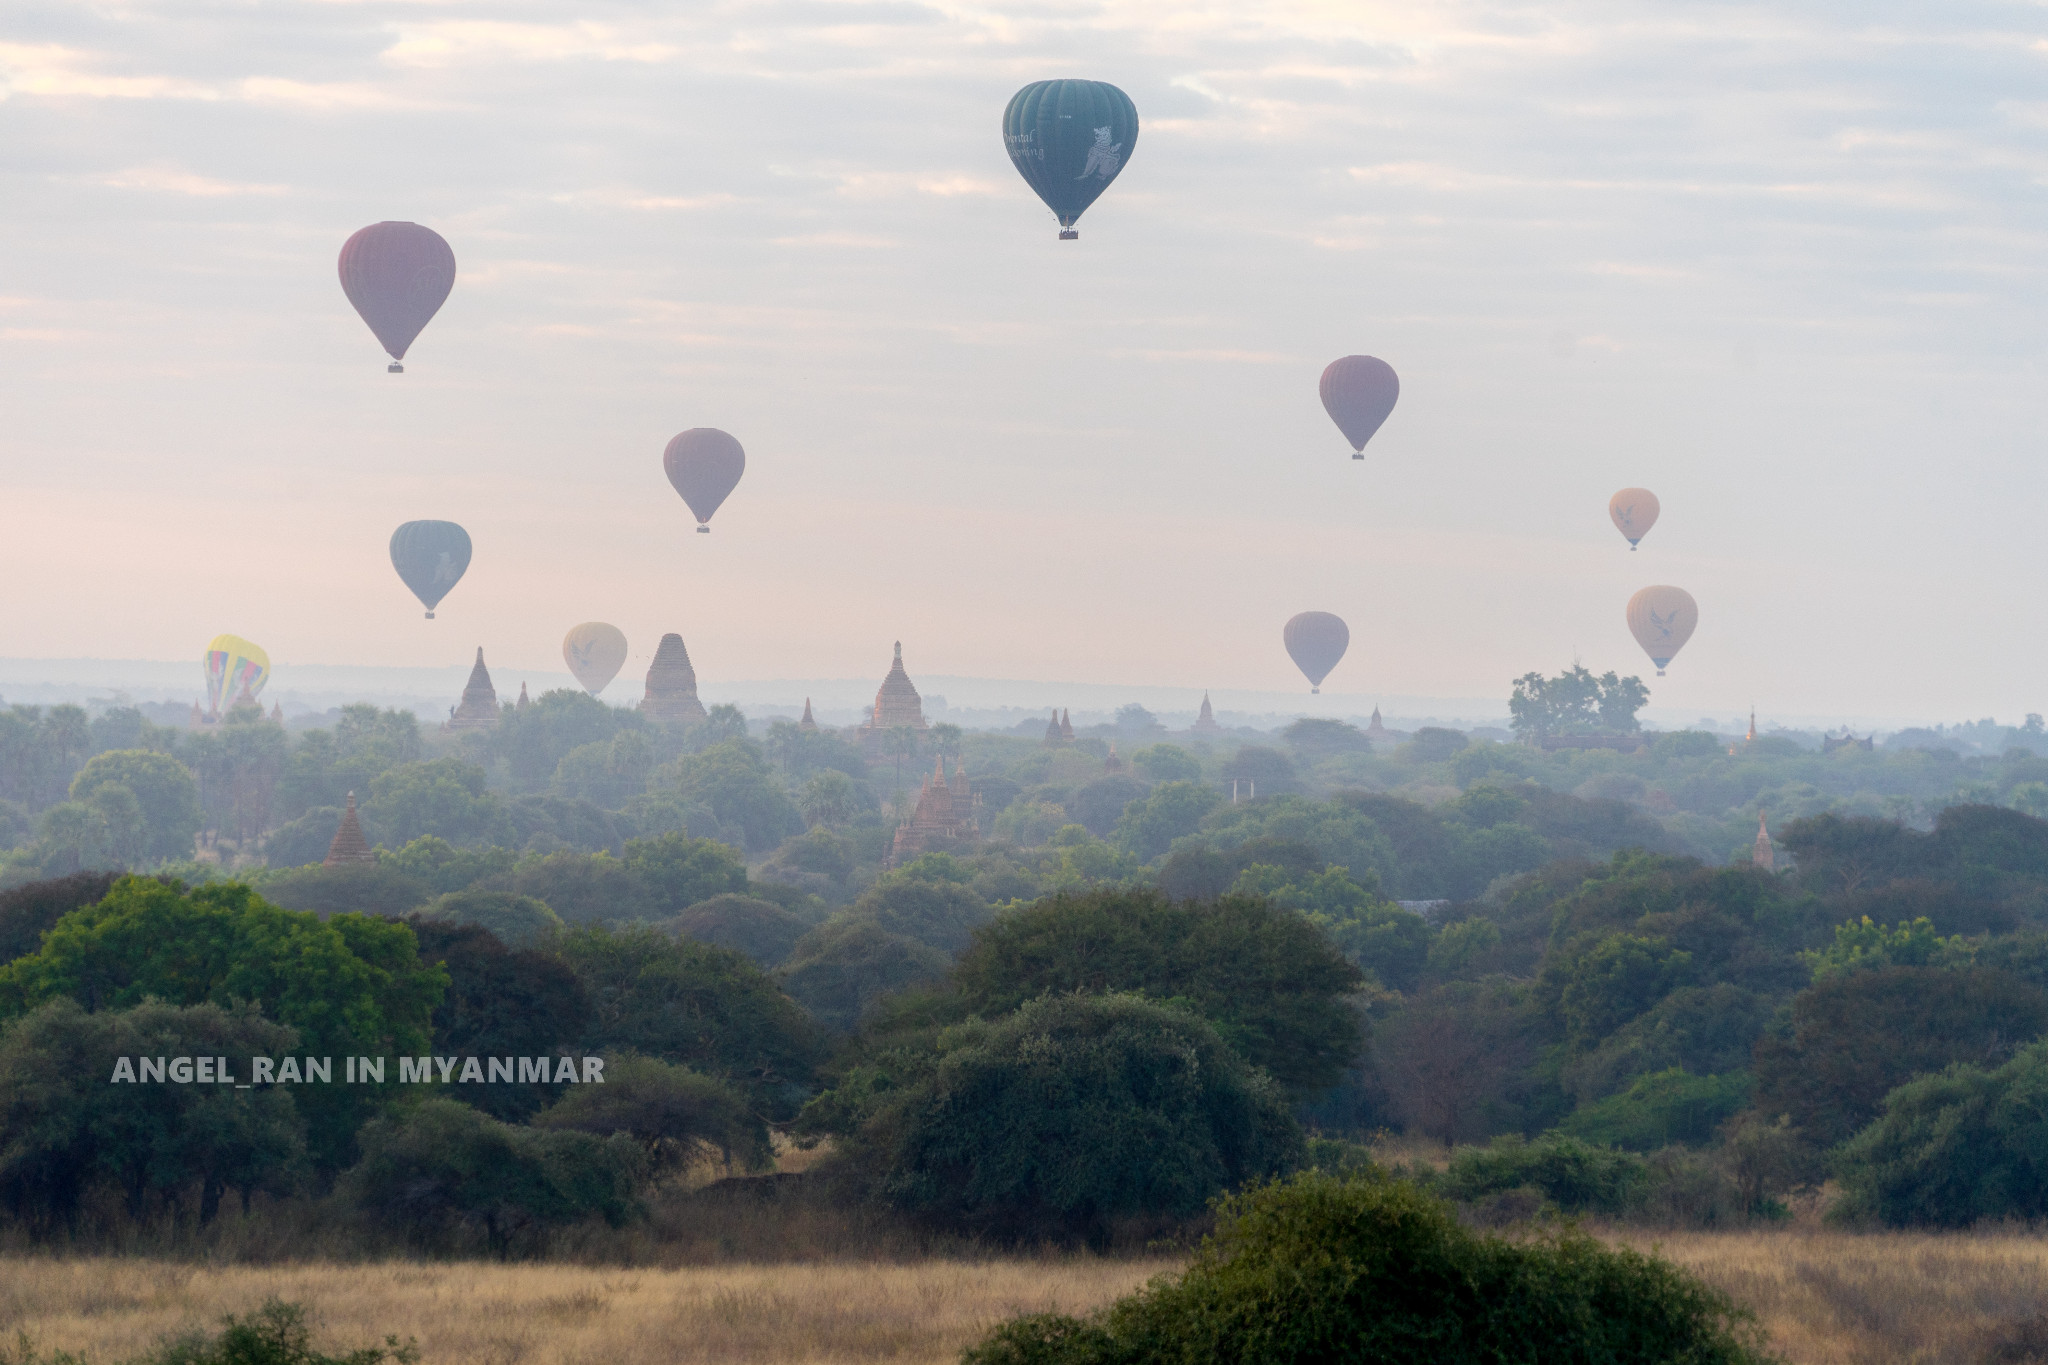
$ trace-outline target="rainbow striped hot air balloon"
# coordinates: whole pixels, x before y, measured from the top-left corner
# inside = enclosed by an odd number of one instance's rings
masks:
[[[210,714],[218,718],[246,693],[251,700],[260,694],[270,674],[270,662],[265,651],[250,641],[227,633],[214,638],[209,644],[204,658]]]

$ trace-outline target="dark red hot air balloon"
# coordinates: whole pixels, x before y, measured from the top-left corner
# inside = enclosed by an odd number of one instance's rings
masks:
[[[455,281],[456,263],[448,243],[434,230],[412,222],[385,221],[360,229],[345,242],[337,262],[340,280],[348,299],[393,359],[387,371],[399,374],[408,348],[446,300]]]
[[[712,428],[692,428],[677,435],[667,444],[663,459],[666,476],[699,521],[698,533],[708,533],[710,518],[741,479],[745,466],[745,455],[740,443],[726,432]]]
[[[1374,356],[1350,355],[1332,362],[1321,375],[1320,395],[1327,412],[1353,446],[1355,459],[1363,459],[1362,450],[1389,416],[1399,396],[1399,380],[1391,366]]]

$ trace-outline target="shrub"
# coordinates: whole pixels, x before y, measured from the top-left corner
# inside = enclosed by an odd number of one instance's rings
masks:
[[[560,1101],[531,1120],[536,1127],[608,1136],[623,1132],[644,1146],[651,1171],[664,1172],[684,1168],[716,1151],[728,1163],[738,1162],[758,1171],[773,1164],[768,1129],[735,1089],[717,1080],[649,1058],[615,1054],[608,1058],[603,1085],[572,1086]]]
[[[1088,1319],[1043,1314],[1006,1323],[963,1356],[965,1365],[1146,1365],[1201,1361],[1222,1365],[1341,1361],[1375,1365],[1493,1365],[1497,1362],[1599,1362],[1603,1365],[1763,1365],[1745,1316],[1723,1295],[1660,1259],[1573,1233],[1516,1243],[1463,1230],[1440,1203],[1399,1181],[1308,1173],[1222,1200],[1217,1227],[1183,1275],[1161,1279]]]
[[[743,954],[766,970],[786,960],[797,941],[813,926],[813,922],[772,902],[753,896],[724,893],[690,907],[667,924],[681,936]]]
[[[1040,1236],[1106,1238],[1117,1220],[1134,1216],[1188,1217],[1219,1191],[1296,1164],[1303,1140],[1276,1085],[1231,1052],[1212,1028],[1191,1013],[1127,996],[1062,996],[1035,1001],[993,1024],[973,1023],[940,1033],[933,1062],[923,1080],[883,1097],[852,1142],[853,1159],[880,1173],[880,1190],[900,1207],[935,1221],[1008,1238]]]
[[[248,1318],[224,1317],[222,1331],[215,1337],[197,1331],[169,1338],[129,1365],[385,1365],[415,1365],[420,1355],[410,1338],[402,1346],[395,1336],[387,1337],[382,1347],[366,1347],[333,1357],[314,1350],[304,1308],[272,1298]]]
[[[1965,1226],[1986,1219],[2037,1219],[2048,1215],[2048,1041],[2034,1044],[1994,1071],[1962,1064],[1897,1088],[1886,1097],[1884,1115],[1839,1149],[1834,1161],[1846,1195],[1837,1211],[1846,1218],[1867,1218],[1893,1225]]]
[[[563,925],[560,919],[543,901],[509,892],[472,890],[449,893],[430,902],[420,913],[426,918],[480,926],[507,944],[516,947],[529,946]]]
[[[1747,1105],[1753,1081],[1746,1071],[1717,1076],[1692,1076],[1677,1067],[1638,1077],[1627,1090],[1579,1110],[1558,1125],[1559,1131],[1595,1144],[1648,1152],[1675,1143],[1699,1145],[1712,1141],[1716,1128]]]
[[[1363,1023],[1348,996],[1362,985],[1362,976],[1303,915],[1274,908],[1258,897],[1227,896],[1215,902],[1174,902],[1153,890],[1118,890],[1050,897],[985,925],[955,967],[954,977],[964,1008],[993,1017],[1042,994],[1131,992],[1184,1002],[1212,1024],[1237,1051],[1302,1098],[1336,1085],[1363,1050]]]
[[[1530,1142],[1516,1136],[1499,1137],[1489,1146],[1460,1149],[1441,1178],[1441,1192],[1461,1202],[1476,1202],[1488,1196],[1523,1188],[1533,1188],[1566,1213],[1625,1213],[1640,1197],[1648,1180],[1644,1160],[1629,1153],[1596,1147],[1576,1138],[1554,1133]]]
[[[636,1191],[648,1168],[640,1142],[622,1134],[603,1138],[577,1130],[552,1131],[505,1124],[453,1099],[424,1099],[401,1113],[372,1120],[361,1133],[362,1162],[344,1174],[340,1188],[344,1201],[366,1216],[422,1245],[446,1247],[463,1235],[481,1233],[489,1249],[502,1257],[544,1230],[596,1216],[617,1227],[639,1215]]]

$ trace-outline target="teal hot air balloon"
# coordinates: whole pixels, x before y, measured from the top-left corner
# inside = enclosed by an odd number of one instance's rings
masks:
[[[434,619],[434,608],[462,577],[471,561],[472,545],[468,533],[455,522],[424,520],[405,523],[394,532],[390,542],[390,558],[401,579],[426,607],[426,619]]]
[[[1122,90],[1104,82],[1066,79],[1035,82],[1018,91],[1006,107],[1003,130],[1006,148],[1018,171],[1059,219],[1059,240],[1077,240],[1077,220],[1119,174],[1135,148],[1139,124],[1134,104]]]

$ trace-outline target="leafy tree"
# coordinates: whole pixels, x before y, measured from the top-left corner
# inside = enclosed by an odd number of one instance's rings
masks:
[[[963,1356],[964,1365],[1159,1365],[1197,1360],[1222,1365],[1296,1365],[1332,1361],[1489,1365],[1505,1361],[1610,1362],[1614,1365],[1770,1365],[1745,1315],[1726,1296],[1665,1261],[1575,1232],[1513,1241],[1467,1231],[1442,1204],[1406,1182],[1309,1173],[1227,1197],[1218,1204],[1216,1229],[1179,1277],[1165,1276],[1086,1320],[1046,1313],[1005,1323]]]
[[[609,706],[579,689],[556,689],[544,693],[522,710],[507,711],[489,737],[490,754],[503,759],[514,784],[529,790],[537,789],[552,780],[564,758],[572,751],[591,744],[608,742],[622,730],[648,730],[646,719],[637,711]]]
[[[704,748],[701,752],[678,759],[671,769],[675,794],[687,804],[699,804],[711,810],[721,830],[750,850],[771,850],[786,838],[804,831],[803,819],[751,742],[736,737]]]
[[[44,934],[72,911],[99,902],[120,876],[111,872],[88,872],[26,884],[0,893],[0,965],[37,952]]]
[[[959,725],[942,722],[930,726],[927,732],[927,738],[934,753],[951,757],[958,757],[964,733]]]
[[[551,780],[551,787],[560,795],[588,800],[604,809],[619,809],[633,796],[645,791],[655,766],[655,749],[641,730],[620,730],[608,739],[579,745],[561,757]]]
[[[648,1171],[658,1174],[684,1169],[716,1153],[728,1164],[736,1162],[754,1171],[773,1167],[773,1152],[766,1123],[749,1109],[743,1096],[722,1081],[650,1058],[617,1053],[607,1058],[604,1085],[570,1087],[562,1099],[534,1118],[533,1125],[542,1129],[583,1132],[605,1137],[623,1133],[643,1145]]]
[[[1073,819],[1099,838],[1107,838],[1116,827],[1128,806],[1146,797],[1147,791],[1145,784],[1123,774],[1110,774],[1079,788],[1067,805]]]
[[[1858,971],[1897,966],[1937,966],[1966,965],[1974,956],[1975,946],[1959,936],[1942,939],[1925,916],[1887,928],[1864,916],[1836,927],[1834,943],[1825,949],[1803,954],[1817,980]]]
[[[1411,740],[1397,751],[1397,756],[1412,763],[1424,763],[1445,762],[1453,759],[1470,746],[1470,739],[1461,732],[1447,728],[1425,726],[1416,731]]]
[[[90,722],[84,709],[70,704],[48,708],[16,705],[0,711],[0,796],[17,803],[33,814],[64,799],[71,780],[91,751]]]
[[[1135,751],[1131,756],[1132,766],[1138,773],[1155,782],[1200,782],[1202,773],[1200,760],[1186,749],[1169,743],[1159,743]]]
[[[197,1331],[167,1338],[151,1353],[140,1358],[134,1365],[387,1365],[417,1365],[419,1354],[411,1339],[401,1346],[395,1336],[387,1336],[382,1347],[369,1346],[337,1356],[326,1356],[313,1348],[305,1311],[301,1306],[270,1299],[255,1313],[241,1320],[230,1314],[223,1319],[223,1330],[212,1339]],[[68,1359],[59,1355],[52,1365]]]
[[[112,1084],[118,1058],[283,1055],[297,1050],[296,1032],[265,1021],[252,1005],[227,1010],[213,1004],[180,1007],[150,1000],[130,1009],[87,1013],[70,998],[56,998],[10,1020],[0,1036],[0,1195],[15,1216],[45,1234],[70,1224],[92,1186],[103,1183],[119,1191],[131,1217],[142,1217],[166,1200],[196,1187],[200,1222],[211,1223],[227,1190],[283,1192],[297,1181],[305,1153],[305,1126],[287,1089],[239,1089],[232,1085]]]
[[[1378,893],[1377,877],[1369,877],[1370,886],[1360,886],[1340,867],[1329,867],[1319,874],[1303,877],[1271,864],[1254,864],[1240,873],[1231,894],[1263,897],[1276,906],[1301,912],[1350,959],[1379,982],[1395,990],[1408,991],[1416,988],[1429,958],[1432,935],[1423,917],[1401,909]]]
[[[691,907],[669,923],[676,933],[686,938],[741,953],[764,969],[772,969],[788,958],[796,943],[814,927],[814,922],[769,901],[745,895],[722,894]]]
[[[902,789],[902,766],[905,759],[917,756],[920,748],[920,737],[914,728],[907,726],[896,726],[884,731],[880,738],[880,745],[883,756],[892,760],[895,777],[894,789],[899,803]]]
[[[1130,854],[1148,862],[1166,854],[1175,840],[1196,833],[1203,819],[1222,803],[1222,794],[1216,787],[1196,781],[1176,779],[1162,783],[1142,798],[1131,801],[1123,809],[1114,828],[1114,840]]]
[[[379,865],[412,879],[437,894],[464,890],[487,878],[512,872],[518,855],[512,850],[494,846],[478,849],[456,847],[438,836],[428,835],[409,841],[395,852],[379,855]]]
[[[510,831],[504,808],[494,793],[487,791],[484,769],[455,758],[441,758],[403,765],[389,770],[372,780],[366,815],[395,842],[402,843],[431,834],[458,845],[479,845],[506,842]]]
[[[98,791],[115,784],[128,789],[140,807],[142,833],[134,863],[192,857],[195,837],[202,824],[197,785],[189,769],[165,753],[128,749],[100,753],[88,761],[70,785],[71,800],[90,802]]]
[[[964,885],[898,873],[886,875],[856,901],[851,913],[872,919],[887,932],[900,934],[949,954],[964,949],[976,929],[990,919],[990,907]]]
[[[728,844],[708,839],[694,839],[679,832],[626,842],[624,865],[646,885],[655,914],[675,914],[718,895],[744,895],[749,890],[745,859]]]
[[[551,952],[510,947],[481,925],[417,918],[410,919],[421,961],[442,967],[450,984],[431,1016],[433,1050],[442,1055],[507,1056],[566,1055],[580,1043],[588,1029],[592,1005],[584,985],[567,963]],[[538,1109],[565,1087],[491,1085],[457,1088],[462,1099],[501,1119],[518,1122]]]
[[[888,995],[942,980],[948,967],[946,954],[903,934],[889,932],[869,916],[841,912],[798,940],[775,974],[783,987],[823,1028],[840,1033],[851,1031],[871,1007]]]
[[[275,797],[290,745],[282,728],[266,719],[259,707],[232,711],[218,727],[193,737],[183,750],[185,763],[197,780],[199,798],[208,828],[216,835],[225,833],[240,847],[250,846],[271,824]]]
[[[1575,1137],[1552,1133],[1531,1143],[1514,1134],[1496,1138],[1490,1146],[1462,1148],[1451,1160],[1440,1185],[1445,1194],[1462,1202],[1475,1202],[1490,1194],[1532,1187],[1566,1213],[1624,1214],[1641,1197],[1648,1172],[1640,1158],[1608,1148],[1596,1147]]]
[[[468,890],[446,894],[432,901],[419,912],[421,917],[480,926],[510,946],[525,947],[545,938],[562,927],[562,921],[544,902],[528,897],[501,891]]]
[[[1521,1002],[1499,983],[1457,982],[1419,994],[1386,1022],[1375,1038],[1374,1054],[1379,1078],[1408,1127],[1438,1140],[1448,1150],[1460,1141],[1520,1124],[1521,1113],[1512,1096],[1512,1082],[1531,1059],[1531,1031]]]
[[[1843,1141],[1877,1117],[1886,1095],[1915,1075],[1937,1072],[1956,1062],[1998,1065],[2017,1049],[2048,1031],[2048,994],[1997,970],[1894,967],[1825,978],[1793,999],[1789,1036],[1765,1035],[1756,1048],[1757,1106],[1765,1115],[1785,1114],[1816,1144],[1825,1147]]]
[[[1572,1113],[1558,1128],[1561,1132],[1597,1145],[1647,1152],[1676,1143],[1704,1145],[1712,1141],[1718,1127],[1748,1105],[1753,1083],[1749,1073],[1697,1076],[1673,1068],[1640,1076],[1625,1090]]]
[[[289,909],[315,912],[323,916],[341,913],[400,916],[420,906],[431,897],[427,884],[408,875],[386,862],[373,865],[342,864],[330,868],[316,863],[263,877],[260,889],[268,900]]]
[[[1312,759],[1336,754],[1370,752],[1372,745],[1364,732],[1348,722],[1333,719],[1303,718],[1292,723],[1281,732],[1281,738],[1290,748]]]
[[[798,805],[807,825],[840,825],[851,819],[862,807],[853,781],[843,772],[828,770],[811,778],[802,791]]]
[[[692,731],[691,740],[699,750],[724,744],[735,739],[745,740],[749,733],[747,719],[739,707],[729,703],[712,706],[708,711],[707,718]]]
[[[311,1056],[418,1054],[427,1051],[431,1014],[447,985],[444,971],[418,960],[414,932],[404,924],[348,913],[321,920],[316,914],[288,911],[264,901],[245,885],[226,883],[192,889],[126,876],[99,903],[67,914],[46,936],[39,953],[0,967],[0,1016],[15,1017],[51,1000],[68,996],[90,1010],[131,1008],[152,997],[176,1005],[257,1003],[268,1018],[295,1028]],[[307,1086],[299,1101],[311,1124],[311,1149],[316,1163],[331,1170],[346,1158],[354,1131],[377,1086]]]
[[[1620,678],[1611,671],[1596,678],[1582,665],[1576,665],[1552,679],[1534,671],[1516,679],[1510,703],[1511,726],[1527,740],[1557,735],[1596,733],[1635,733],[1640,729],[1636,714],[1648,700],[1648,690],[1638,677]]]
[[[1245,784],[1242,799],[1260,798],[1299,794],[1303,788],[1292,760],[1278,750],[1262,746],[1246,745],[1234,752],[1224,763],[1221,775],[1224,783],[1241,782]]]
[[[1844,1188],[1843,1216],[1868,1218],[1895,1226],[1966,1227],[1980,1221],[2048,1218],[2048,1050],[2048,1041],[2029,1046],[1995,1070],[1964,1064],[1908,1082],[1886,1096],[1883,1115],[1840,1148],[1834,1162]]]
[[[1040,995],[1133,993],[1184,1003],[1213,1024],[1228,1042],[1298,1097],[1313,1095],[1334,1084],[1359,1057],[1364,1043],[1362,1019],[1349,998],[1364,979],[1301,915],[1275,910],[1258,898],[1229,896],[1213,902],[1174,902],[1150,888],[1057,895],[1001,916],[980,931],[951,974],[962,1009],[988,1016],[1007,1012]]]
[[[843,900],[850,890],[856,866],[856,853],[853,841],[844,835],[822,827],[815,827],[805,834],[786,841],[759,870],[763,878],[801,887],[831,901]]]
[[[604,1138],[573,1129],[547,1130],[504,1124],[469,1106],[435,1097],[371,1121],[362,1132],[363,1160],[343,1176],[343,1198],[364,1214],[430,1247],[450,1247],[463,1234],[481,1233],[489,1249],[502,1257],[549,1229],[597,1215],[618,1227],[640,1214],[636,1192],[647,1170],[641,1145],[625,1133]]]
[[[1632,1078],[1676,1069],[1700,1078],[1743,1071],[1773,1014],[1773,998],[1724,982],[1710,986],[1680,988],[1603,1040],[1597,1047],[1571,1060],[1564,1069],[1563,1083],[1582,1101],[1596,1100],[1627,1087]]]
[[[334,729],[311,729],[299,735],[286,760],[277,788],[277,808],[285,820],[296,820],[315,808],[334,808],[338,813],[350,791],[366,797],[375,778],[389,769],[421,759],[424,749],[415,716],[409,711],[380,710],[372,704],[360,703],[343,707]]]
[[[1277,1086],[1234,1054],[1205,1022],[1187,1012],[1129,995],[1058,997],[1032,1001],[1000,1021],[961,1026],[939,1035],[927,1078],[890,1096],[870,1114],[852,1138],[853,1160],[879,1173],[879,1188],[898,1206],[932,1220],[1010,1239],[1054,1235],[1103,1240],[1117,1220],[1140,1215],[1186,1217],[1224,1189],[1289,1168],[1301,1155],[1302,1139]]]
[[[770,1112],[794,1113],[796,1095],[822,1056],[822,1039],[812,1022],[755,965],[736,952],[672,937],[650,928],[609,929],[593,926],[570,930],[557,940],[559,952],[581,979],[593,1005],[583,1044],[588,1052],[630,1051],[681,1065],[738,1084]]]

